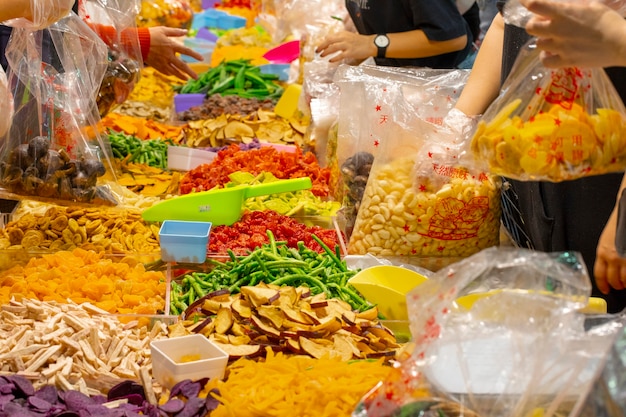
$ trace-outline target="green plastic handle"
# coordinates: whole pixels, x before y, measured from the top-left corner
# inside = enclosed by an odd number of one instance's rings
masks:
[[[297,178],[282,180],[261,184],[250,185],[245,191],[245,198],[248,198],[272,194],[295,191],[308,189],[312,188],[312,183],[310,177],[304,177],[300,178]]]

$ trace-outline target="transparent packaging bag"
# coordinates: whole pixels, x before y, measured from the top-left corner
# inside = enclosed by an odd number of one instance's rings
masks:
[[[12,19],[1,23],[5,25],[18,28],[41,29],[44,28],[66,16],[71,10],[76,0],[30,0],[30,10],[33,16],[29,19],[25,18]]]
[[[141,69],[143,65],[136,24],[136,17],[139,10],[139,2],[132,0],[85,0],[80,3],[79,12],[80,17],[91,27],[106,44],[108,48],[108,65],[97,95],[96,101],[100,116],[103,117],[117,106],[123,103],[131,93],[139,79]]]
[[[0,120],[0,137],[4,136],[7,131],[12,123],[13,113],[13,108],[12,95],[9,88],[8,83],[7,77],[1,66],[0,69],[0,114],[4,115]]]
[[[489,107],[478,124],[470,145],[470,151],[479,163],[495,174],[522,181],[549,181],[556,182],[575,179],[587,176],[624,171],[626,167],[626,108],[604,70],[600,68],[591,69],[577,68],[548,69],[542,65],[534,37],[523,48],[502,88],[502,93]]]
[[[393,68],[365,65],[357,66],[341,65],[335,73],[334,82],[340,88],[336,143],[329,141],[329,149],[337,150],[327,157],[328,164],[338,180],[336,199],[342,202],[341,214],[346,225],[346,231],[349,238],[355,222],[373,162],[380,149],[386,135],[386,123],[380,123],[380,115],[385,114],[387,118],[401,117],[398,112],[406,111],[425,121],[439,126],[456,101],[469,74],[466,70],[445,70]],[[385,93],[395,86],[399,88],[396,97]]]
[[[66,200],[80,202],[96,202],[109,205],[118,203],[103,187],[98,186],[98,178],[103,176],[111,166],[106,145],[96,129],[99,121],[95,98],[107,66],[107,46],[83,20],[74,13],[70,13],[64,18],[42,30],[15,28],[8,44],[6,54],[10,69],[9,82],[14,99],[15,114],[11,127],[3,138],[4,145],[0,154],[0,180],[3,187],[11,193],[55,200]]]
[[[466,167],[449,146],[441,146],[441,142],[454,142],[458,134],[446,128],[426,121],[403,96],[402,86],[366,86],[366,96],[377,96],[377,101],[364,100],[377,114],[369,114],[369,138],[376,150],[348,246],[348,254],[370,254],[383,257],[443,258],[453,261],[469,256],[482,249],[498,244],[500,219],[500,183],[498,177]]]
[[[353,417],[428,416],[447,417],[460,416],[500,417],[504,416],[535,417],[594,416],[586,412],[585,402],[617,336],[623,329],[624,320],[616,317],[591,328],[585,325],[589,318],[580,312],[588,303],[591,286],[588,274],[578,253],[548,253],[504,247],[487,249],[437,272],[407,295],[412,341],[389,376],[363,398],[353,413]]]

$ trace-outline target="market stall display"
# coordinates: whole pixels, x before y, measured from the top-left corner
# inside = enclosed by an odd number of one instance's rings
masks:
[[[623,332],[623,319],[603,314],[607,304],[590,302],[588,275],[574,253],[542,254],[498,247],[501,181],[497,175],[477,165],[471,154],[526,131],[548,136],[548,125],[559,119],[571,130],[599,132],[603,162],[619,155],[620,104],[585,107],[580,103],[561,111],[563,99],[524,121],[519,114],[527,102],[508,101],[481,121],[472,148],[464,135],[450,131],[446,118],[469,72],[331,65],[314,54],[315,40],[343,25],[338,7],[325,0],[272,2],[143,0],[141,15],[119,12],[140,3],[111,1],[106,14],[99,0],[88,0],[87,27],[70,15],[48,31],[68,28],[67,37],[51,37],[59,62],[25,60],[26,37],[8,55],[24,71],[6,72],[17,116],[7,135],[0,175],[31,191],[0,189],[0,197],[20,198],[3,208],[0,236],[0,416],[44,415],[48,417],[123,416],[249,416],[253,415],[343,417],[439,416],[600,417],[603,405],[582,406],[586,398],[598,400],[620,385],[614,371],[610,386],[588,395],[614,340]],[[190,29],[181,44],[211,47],[205,62],[190,64],[199,78],[182,81],[143,67],[122,45],[126,28],[105,39],[79,30],[124,24],[122,28],[163,25]],[[273,67],[268,52],[281,45],[292,47],[288,63]],[[611,363],[617,363],[619,346],[615,345]],[[594,93],[603,80],[593,75]],[[46,47],[34,42],[42,56]]]

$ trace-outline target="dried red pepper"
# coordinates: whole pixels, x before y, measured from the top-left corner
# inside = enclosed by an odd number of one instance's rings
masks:
[[[255,175],[265,172],[269,172],[280,179],[307,177],[311,179],[313,185],[311,191],[315,196],[326,197],[331,194],[329,185],[331,177],[330,169],[320,167],[316,157],[312,152],[304,152],[299,148],[294,152],[283,152],[271,147],[266,147],[244,151],[240,150],[238,145],[234,144],[219,152],[215,159],[211,163],[201,165],[186,173],[180,181],[180,194],[187,194],[193,192],[205,191],[215,188],[221,188],[230,181],[228,176],[232,173],[239,171],[249,172]]]
[[[226,254],[229,249],[238,255],[243,255],[269,242],[266,230],[271,230],[277,241],[285,241],[289,247],[297,248],[298,242],[302,241],[305,246],[320,253],[324,252],[321,246],[312,238],[313,234],[320,238],[330,249],[340,245],[338,233],[333,229],[325,229],[319,226],[308,226],[293,218],[269,211],[258,211],[246,212],[239,221],[230,226],[218,226],[212,229],[208,247],[209,253]]]

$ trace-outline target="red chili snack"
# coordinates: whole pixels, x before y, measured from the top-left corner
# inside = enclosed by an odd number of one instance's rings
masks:
[[[244,213],[241,220],[230,226],[217,226],[212,230],[208,247],[209,253],[226,254],[229,249],[238,255],[244,255],[268,242],[267,230],[271,231],[277,241],[285,241],[289,247],[297,248],[298,242],[302,241],[306,247],[321,253],[325,250],[312,238],[313,234],[320,238],[329,248],[334,249],[339,243],[339,238],[335,229],[325,229],[319,226],[308,226],[290,217],[281,215],[273,211],[253,211]]]
[[[303,152],[299,147],[295,152],[282,152],[270,147],[265,147],[244,151],[240,150],[238,145],[233,144],[227,148],[219,152],[215,159],[211,163],[201,165],[186,173],[180,181],[180,194],[187,194],[193,192],[206,191],[216,187],[221,188],[230,181],[229,174],[239,171],[249,172],[255,175],[265,172],[271,172],[276,178],[283,179],[309,177],[313,185],[311,191],[316,196],[325,197],[330,195],[330,170],[326,168],[321,168],[313,152]]]

